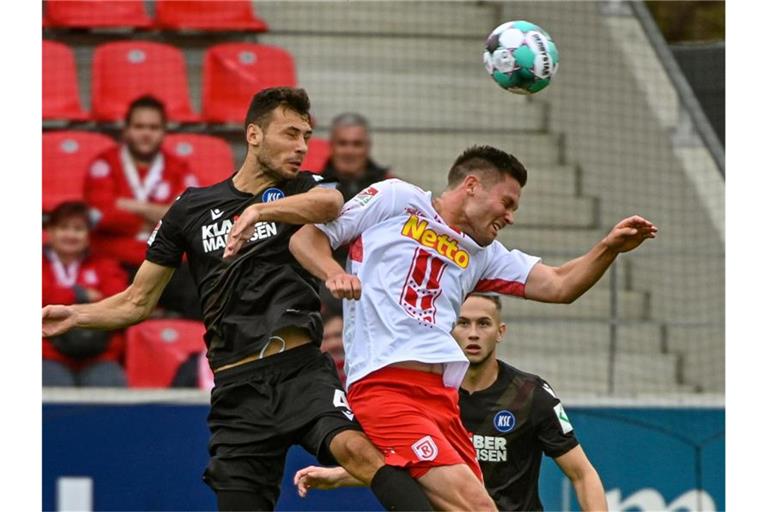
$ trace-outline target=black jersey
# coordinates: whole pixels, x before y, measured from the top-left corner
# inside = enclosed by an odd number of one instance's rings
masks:
[[[550,386],[538,376],[523,372],[499,360],[499,374],[496,381],[488,388],[471,394],[464,390],[460,389],[460,410],[463,423],[472,436],[487,489],[499,510],[542,510],[538,492],[538,484],[542,453],[554,458],[565,454],[579,444],[559,399]]]
[[[306,329],[314,343],[319,345],[322,339],[322,325],[317,280],[300,266],[288,250],[289,238],[302,226],[270,221],[256,223],[254,234],[243,246],[233,261],[225,262],[222,258],[228,234],[234,222],[247,206],[305,192],[316,186],[321,177],[307,172],[301,172],[293,179],[281,182],[256,195],[237,190],[231,178],[206,188],[189,188],[174,202],[150,238],[146,259],[161,266],[177,267],[186,252],[191,272],[199,292],[206,331],[205,337],[210,365],[215,368],[237,361],[249,355],[257,353],[264,347],[272,333],[283,327],[292,326]]]

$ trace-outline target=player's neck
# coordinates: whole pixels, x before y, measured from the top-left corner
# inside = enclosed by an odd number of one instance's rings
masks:
[[[249,152],[243,164],[233,178],[233,184],[237,190],[255,195],[272,185],[276,184],[278,180],[273,176],[263,170],[255,157]]]
[[[498,378],[499,366],[498,362],[495,356],[490,356],[482,363],[475,365],[470,365],[462,383],[461,387],[471,393],[484,390],[488,388],[494,384]]]
[[[451,190],[447,190],[438,197],[432,200],[433,206],[440,216],[449,226],[465,231],[466,219],[463,213],[461,203]]]

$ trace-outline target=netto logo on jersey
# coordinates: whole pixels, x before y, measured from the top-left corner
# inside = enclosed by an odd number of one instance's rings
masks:
[[[445,234],[439,235],[433,230],[427,227],[428,222],[419,218],[418,216],[411,215],[403,227],[401,233],[404,236],[414,239],[422,245],[426,247],[434,249],[441,255],[446,257],[462,268],[466,268],[470,260],[469,252],[459,249],[458,241],[451,237]]]
[[[509,432],[514,429],[516,422],[515,416],[511,412],[507,410],[500,410],[494,417],[494,427],[500,432],[505,433]]]
[[[285,193],[280,189],[272,187],[265,190],[262,195],[262,202],[269,202],[281,199],[285,197]]]

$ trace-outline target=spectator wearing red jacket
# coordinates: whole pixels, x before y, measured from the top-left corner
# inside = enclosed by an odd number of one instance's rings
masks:
[[[127,111],[121,144],[107,150],[97,156],[91,164],[86,178],[84,196],[91,209],[91,213],[95,226],[93,233],[92,248],[95,254],[112,257],[121,262],[131,279],[144,259],[149,236],[177,196],[189,187],[198,186],[197,180],[184,161],[163,150],[162,144],[166,131],[166,115],[163,103],[151,96],[142,96],[132,102]],[[180,266],[159,302],[159,306],[186,318],[197,319],[201,317],[197,290],[186,263]]]
[[[85,183],[85,200],[90,205],[95,224],[93,235],[93,248],[96,253],[111,256],[137,269],[144,259],[147,239],[174,199],[188,187],[197,185],[197,181],[185,162],[160,148],[165,135],[166,116],[164,105],[158,100],[150,96],[143,96],[133,101],[129,107],[122,136],[123,143],[107,150],[97,156],[91,164]]]
[[[115,260],[93,256],[89,250],[89,209],[84,202],[64,202],[51,213],[47,226],[48,244],[44,246],[42,264],[42,298],[43,306],[50,304],[70,304],[94,302],[123,290],[127,285],[127,276]],[[43,367],[43,386],[93,386],[126,387],[126,376],[120,363],[124,349],[124,341],[121,332],[109,333],[97,331],[76,330],[56,338],[42,340]]]

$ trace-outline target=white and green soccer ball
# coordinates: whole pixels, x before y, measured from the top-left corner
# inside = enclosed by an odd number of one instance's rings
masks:
[[[527,21],[520,20],[507,22],[495,28],[487,38],[484,59],[486,69],[496,83],[507,91],[519,94],[530,94],[535,93],[547,87],[557,71],[559,63],[559,54],[555,44],[549,34],[540,27]]]

